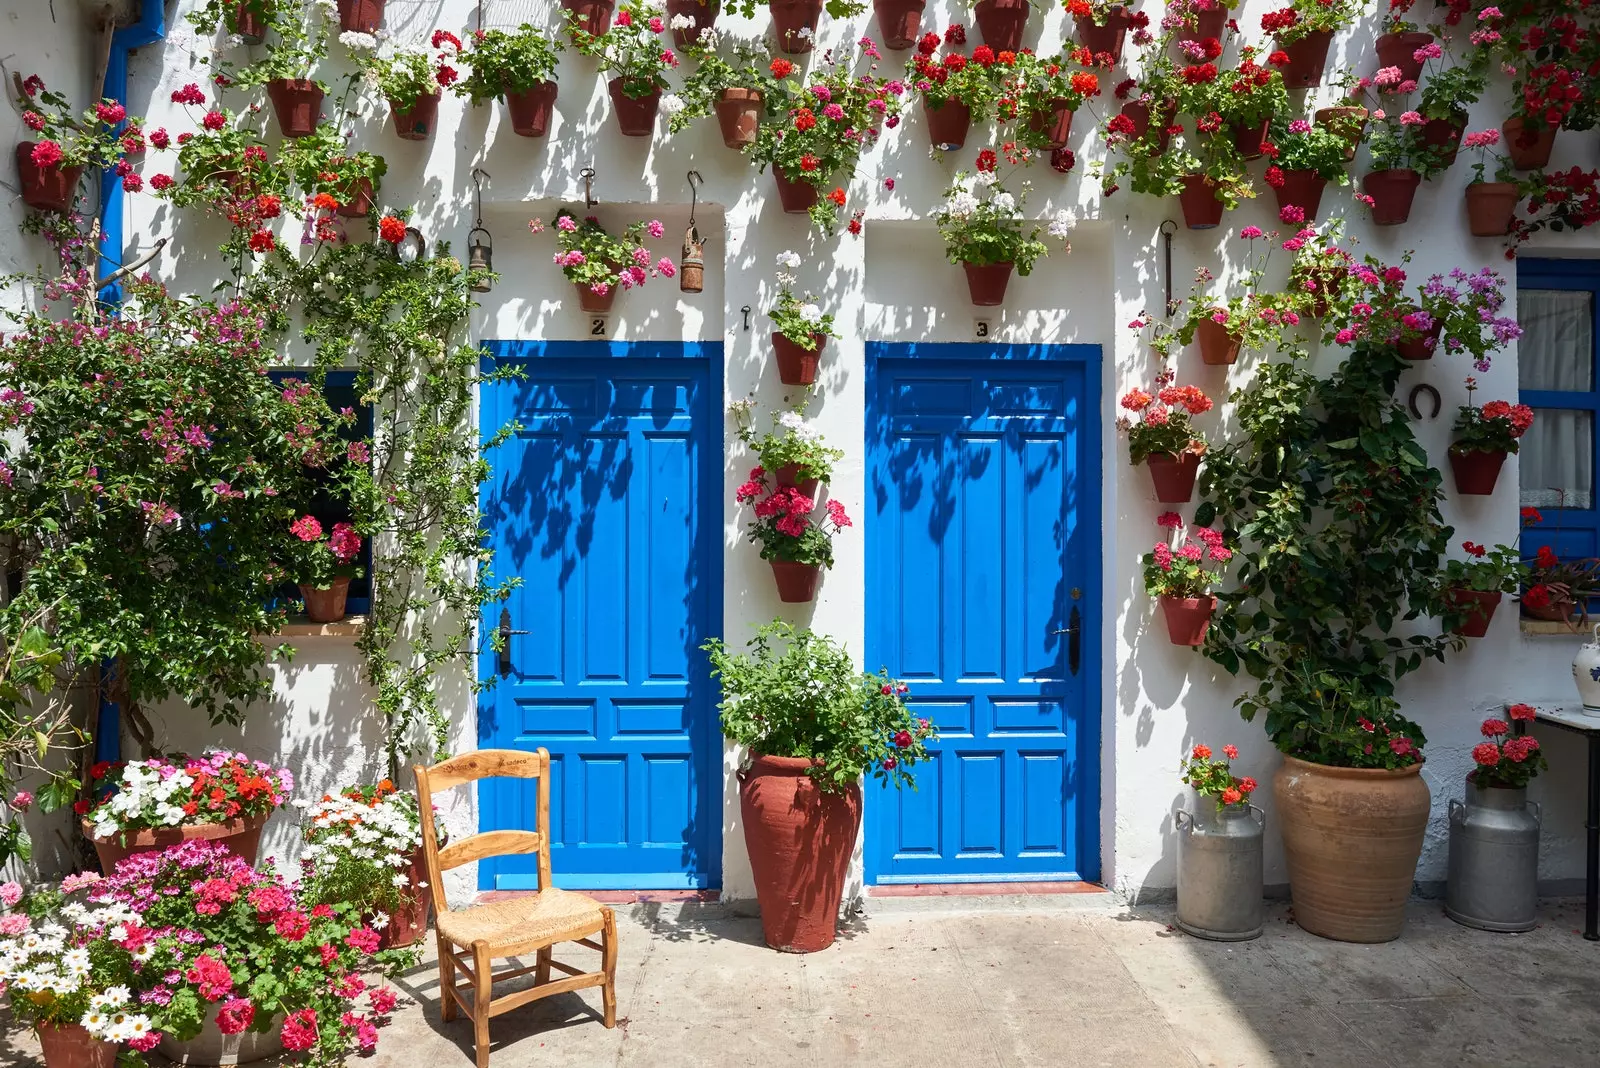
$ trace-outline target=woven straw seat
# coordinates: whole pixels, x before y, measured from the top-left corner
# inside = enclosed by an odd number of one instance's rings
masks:
[[[598,986],[602,988],[605,1026],[612,1029],[616,1022],[615,974],[617,943],[614,910],[584,895],[561,890],[552,886],[549,829],[549,754],[543,747],[533,753],[511,750],[482,750],[464,754],[430,767],[415,766],[420,812],[433,812],[433,793],[493,776],[537,779],[537,830],[490,830],[439,847],[432,819],[422,820],[423,850],[436,904],[435,928],[440,974],[440,1006],[442,1021],[449,1022],[462,1010],[473,1019],[477,1068],[488,1068],[491,1047],[488,1027],[490,1018],[546,996]],[[452,910],[446,898],[441,872],[489,857],[537,853],[538,891],[499,901]],[[552,945],[569,942],[601,953],[600,971],[586,972],[552,958]],[[534,985],[497,997],[492,996],[493,983],[533,973]],[[536,965],[494,973],[491,962],[536,951]],[[458,972],[470,982],[458,986]],[[552,969],[565,977],[551,980]]]

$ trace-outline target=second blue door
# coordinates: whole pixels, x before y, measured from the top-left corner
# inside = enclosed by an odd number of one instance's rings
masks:
[[[1086,346],[977,347],[869,345],[866,667],[883,667],[909,685],[912,712],[937,724],[941,734],[931,761],[916,768],[918,790],[870,790],[866,873],[874,883],[1098,878],[1099,488],[1096,407],[1099,349]]]

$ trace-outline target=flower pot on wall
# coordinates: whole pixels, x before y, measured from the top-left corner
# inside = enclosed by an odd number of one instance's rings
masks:
[[[974,17],[979,29],[983,42],[996,51],[1020,49],[1024,33],[1031,9],[1028,0],[979,0],[974,9]]]
[[[924,97],[923,108],[932,147],[939,150],[956,150],[963,147],[971,122],[971,112],[968,106],[952,99],[939,106],[931,106]]]
[[[1373,224],[1382,226],[1402,224],[1407,221],[1421,177],[1417,171],[1407,168],[1396,168],[1372,172],[1363,178],[1363,188],[1367,195],[1373,198],[1371,212]]]
[[[810,350],[775,331],[770,335],[778,368],[780,382],[786,385],[810,385],[814,383],[822,352],[827,340],[827,335],[813,333],[812,338],[816,344]]]
[[[1191,647],[1201,645],[1207,632],[1210,620],[1217,604],[1216,597],[1181,598],[1164,594],[1158,598],[1166,623],[1171,644]]]
[[[1315,170],[1282,170],[1283,180],[1281,185],[1272,187],[1281,214],[1284,209],[1290,206],[1297,206],[1305,211],[1305,225],[1313,224],[1319,212],[1327,181]]]
[[[1453,588],[1446,591],[1446,600],[1466,618],[1452,629],[1452,633],[1475,638],[1484,637],[1495,611],[1503,596],[1500,591],[1480,591],[1461,588]]]
[[[1331,31],[1312,31],[1290,44],[1278,43],[1278,48],[1289,57],[1289,63],[1280,69],[1287,88],[1310,88],[1320,85],[1324,75],[1332,35]]]
[[[305,584],[299,586],[305,606],[305,614],[310,621],[318,623],[332,623],[344,618],[350,578],[342,577],[334,579],[330,587],[315,587]]]
[[[1163,503],[1188,503],[1192,498],[1201,456],[1197,452],[1187,451],[1175,456],[1168,454],[1151,454],[1146,458],[1145,463],[1150,472],[1157,500]]]
[[[1468,120],[1466,111],[1456,111],[1449,119],[1428,119],[1422,128],[1422,144],[1436,151],[1441,167],[1451,167],[1456,160]]]
[[[275,79],[267,83],[267,90],[280,131],[287,139],[307,136],[314,132],[318,122],[324,93],[316,82],[308,80]]]
[[[750,766],[739,772],[742,823],[760,910],[764,939],[770,947],[787,952],[816,952],[834,943],[846,873],[863,815],[860,785],[853,783],[841,793],[823,793],[807,773],[815,762],[805,758],[786,758],[752,754]]]
[[[1421,32],[1383,33],[1375,41],[1380,68],[1398,67],[1401,73],[1401,81],[1414,81],[1420,78],[1423,65],[1423,61],[1415,57],[1414,52],[1433,41],[1433,34]]]
[[[1493,493],[1502,466],[1507,455],[1505,451],[1458,451],[1452,446],[1448,455],[1458,493],[1470,495],[1488,495]]]
[[[1111,8],[1103,25],[1084,19],[1075,19],[1075,31],[1079,43],[1096,55],[1109,54],[1113,63],[1120,62],[1129,21],[1125,7],[1118,5]]]
[[[1237,123],[1233,124],[1232,131],[1235,147],[1245,160],[1254,160],[1263,156],[1263,147],[1267,137],[1270,123],[1270,117],[1254,126]]]
[[[416,141],[428,140],[435,128],[441,94],[436,92],[418,98],[405,107],[393,99],[389,100],[395,132],[402,139]]]
[[[235,9],[234,25],[235,31],[246,45],[260,45],[264,39],[267,25],[266,18],[271,12],[272,6],[270,0],[239,0]]]
[[[686,16],[694,24],[683,28],[671,28],[676,48],[683,49],[698,44],[702,31],[712,26],[720,12],[720,0],[667,0],[665,7],[667,21],[670,26],[675,16]]]
[[[736,149],[753,143],[757,138],[764,97],[760,90],[731,87],[721,91],[713,105],[723,140],[727,147]]]
[[[1214,228],[1220,224],[1225,206],[1215,195],[1216,184],[1204,174],[1189,174],[1182,177],[1183,189],[1180,195],[1180,203],[1187,228],[1195,230]]]
[[[265,813],[243,819],[237,819],[222,823],[211,823],[138,830],[105,839],[94,837],[91,823],[85,819],[81,824],[84,836],[92,842],[104,873],[110,876],[118,862],[130,856],[161,851],[190,840],[210,841],[225,847],[230,853],[253,866],[258,856],[261,831],[268,817]]]
[[[1130,119],[1134,126],[1134,139],[1142,139],[1146,135],[1154,118],[1161,123],[1157,139],[1158,150],[1164,153],[1169,146],[1171,135],[1169,130],[1176,115],[1177,107],[1176,101],[1167,101],[1156,107],[1154,116],[1149,102],[1140,100],[1127,102],[1121,109],[1121,114]]]
[[[815,40],[815,33],[824,5],[824,0],[767,0],[780,50],[789,54],[803,54],[812,51]]]
[[[71,207],[82,170],[81,166],[67,167],[58,162],[44,166],[35,163],[32,156],[36,142],[26,141],[17,145],[15,152],[22,199],[27,206],[37,210],[66,213]]]
[[[561,0],[561,8],[579,15],[581,28],[590,34],[598,36],[607,32],[611,25],[615,0]]]
[[[1466,186],[1465,195],[1470,234],[1474,236],[1503,236],[1509,233],[1521,195],[1517,183],[1501,182],[1477,182]]]
[[[782,466],[773,473],[778,487],[793,487],[806,496],[814,499],[821,480],[814,477],[801,477],[801,472],[810,470],[803,465],[796,463]]]
[[[1314,114],[1316,124],[1326,128],[1345,139],[1347,145],[1345,156],[1346,160],[1353,160],[1365,133],[1369,114],[1367,108],[1355,106],[1337,106],[1319,109]]]
[[[341,31],[368,34],[374,34],[381,23],[384,11],[385,0],[336,0]]]
[[[1237,360],[1242,342],[1240,337],[1230,332],[1225,324],[1218,323],[1208,317],[1196,322],[1195,336],[1203,363],[1213,366],[1233,365]]]
[[[265,1032],[245,1031],[234,1034],[224,1034],[217,1025],[217,1018],[222,1002],[206,1005],[200,1033],[190,1040],[179,1041],[166,1034],[157,1046],[157,1051],[178,1066],[212,1066],[245,1064],[257,1062],[280,1053],[284,1047],[281,1034],[284,1017],[281,1013],[274,1016]]]
[[[823,570],[819,566],[780,560],[769,560],[780,601],[786,603],[808,603],[814,600]]]
[[[1075,112],[1070,101],[1061,98],[1051,99],[1049,111],[1032,115],[1028,121],[1028,129],[1034,133],[1044,133],[1046,140],[1045,147],[1053,149],[1065,147],[1068,143]]]
[[[1323,937],[1350,942],[1373,943],[1391,941],[1401,934],[1430,810],[1429,789],[1420,775],[1421,762],[1396,770],[1331,767],[1286,756],[1274,776],[1273,788],[1297,926]]]
[[[1400,342],[1397,346],[1397,351],[1401,358],[1410,361],[1430,360],[1443,327],[1442,323],[1437,323],[1419,337]]]
[[[523,91],[506,91],[504,96],[514,133],[526,137],[544,137],[548,131],[554,103],[558,96],[558,82],[545,81],[531,89]]]
[[[619,287],[609,285],[605,293],[596,293],[588,284],[574,283],[578,298],[580,309],[586,312],[604,313],[611,311]]]
[[[1180,27],[1177,36],[1180,46],[1186,42],[1202,43],[1208,39],[1222,40],[1227,21],[1231,13],[1228,7],[1220,5],[1212,9],[1193,12],[1194,26]]]
[[[608,88],[620,132],[625,136],[648,137],[653,134],[662,91],[654,86],[648,95],[641,97],[630,96],[623,90],[623,78],[614,78],[609,83]]]
[[[41,1048],[45,1068],[114,1068],[119,1046],[114,1042],[97,1040],[80,1024],[53,1024],[40,1022],[35,1028]]]
[[[1527,128],[1522,118],[1509,118],[1502,124],[1502,131],[1507,153],[1514,167],[1521,170],[1541,169],[1547,166],[1552,154],[1557,128],[1547,124],[1536,130]]]
[[[806,214],[817,202],[819,193],[816,186],[806,181],[790,179],[782,173],[781,168],[774,166],[772,171],[777,187],[780,202],[783,212],[791,214]]]
[[[927,0],[874,0],[873,7],[884,46],[892,50],[905,50],[915,44],[920,34],[921,20]]]
[[[371,179],[361,178],[339,194],[340,203],[336,211],[339,216],[347,218],[364,217],[372,212],[374,191]]]
[[[966,276],[971,304],[978,306],[996,306],[1003,303],[1006,291],[1014,266],[1011,262],[990,264],[962,264]]]

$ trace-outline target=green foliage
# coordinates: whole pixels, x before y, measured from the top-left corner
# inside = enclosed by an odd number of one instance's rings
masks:
[[[572,9],[565,10],[568,34],[579,54],[598,60],[599,70],[619,80],[622,93],[630,98],[641,99],[663,91],[669,86],[663,72],[678,63],[674,53],[663,45],[659,37],[665,26],[661,9],[634,2],[625,2],[610,28],[603,34],[595,35],[584,30],[587,17]]]
[[[441,87],[437,78],[439,66],[424,52],[403,49],[392,56],[383,56],[374,52],[362,62],[362,69],[384,97],[403,107],[409,107],[421,98],[440,93]]]
[[[459,60],[470,69],[468,75],[454,85],[453,91],[475,104],[497,98],[506,92],[526,92],[555,79],[559,52],[563,50],[563,45],[532,25],[523,22],[514,32],[496,29],[485,30],[481,35],[470,35],[467,47],[459,52]]]
[[[714,105],[724,90],[736,88],[762,91],[764,100],[772,78],[764,69],[770,55],[766,48],[735,40],[728,49],[732,55],[725,57],[712,47],[704,47],[704,35],[701,45],[692,45],[684,51],[697,62],[695,70],[685,77],[677,97],[683,106],[674,111],[664,100],[662,107],[670,112],[669,132],[676,133],[686,128],[695,120],[712,113]]]
[[[772,418],[773,430],[759,436],[754,430],[751,417],[753,405],[749,400],[731,405],[740,440],[757,454],[760,466],[768,471],[776,471],[790,465],[799,466],[798,478],[827,482],[831,477],[834,464],[845,456],[843,450],[828,447],[797,411],[776,412]]]
[[[1013,195],[993,180],[993,173],[981,172],[974,178],[959,171],[942,204],[932,215],[945,245],[947,259],[953,264],[992,265],[1012,262],[1019,275],[1028,275],[1036,261],[1047,253],[1047,246],[1039,238],[1042,228],[1025,222],[1022,208],[1028,189],[1025,183],[1020,194]]]
[[[1288,122],[1279,117],[1272,125],[1270,140],[1280,151],[1273,164],[1282,171],[1312,171],[1326,181],[1344,185],[1349,183],[1347,152],[1349,141],[1332,127],[1308,124],[1303,120]],[[1266,180],[1273,181],[1270,172]]]

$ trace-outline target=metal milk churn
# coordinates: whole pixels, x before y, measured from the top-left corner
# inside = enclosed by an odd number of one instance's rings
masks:
[[[1211,798],[1199,797],[1196,814],[1181,810],[1174,816],[1178,835],[1177,926],[1189,934],[1212,940],[1241,941],[1260,936],[1263,926],[1263,848],[1264,812],[1252,805],[1230,805],[1220,810]]]
[[[1464,925],[1489,931],[1514,932],[1531,930],[1535,925],[1539,843],[1542,812],[1537,802],[1527,802],[1525,788],[1479,788],[1468,781],[1464,803],[1457,798],[1450,801],[1449,820],[1450,828],[1446,915]]]

